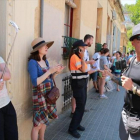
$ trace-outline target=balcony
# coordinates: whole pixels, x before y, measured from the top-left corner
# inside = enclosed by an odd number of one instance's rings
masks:
[[[75,41],[76,41],[80,39],[72,38],[73,37],[62,36],[64,39],[64,44],[62,48],[63,48],[63,54],[62,55],[64,60],[65,58],[65,60],[69,58],[70,53],[72,46]]]
[[[98,43],[96,43],[95,46],[95,52],[99,52],[101,50],[102,46],[102,44]]]

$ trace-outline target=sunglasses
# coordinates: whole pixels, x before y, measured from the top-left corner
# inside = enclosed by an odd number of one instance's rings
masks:
[[[136,39],[140,41],[140,35],[136,36],[133,38],[133,40]]]

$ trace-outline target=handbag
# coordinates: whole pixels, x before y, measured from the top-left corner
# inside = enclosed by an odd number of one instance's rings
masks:
[[[127,69],[127,65],[125,60],[123,60],[115,62],[116,70],[120,70],[123,71],[126,67]]]
[[[133,114],[129,111],[126,111],[127,118],[126,125],[126,130],[132,134],[140,134],[140,117],[138,113],[137,114]],[[128,94],[128,98],[130,103],[130,111],[133,107],[132,100],[132,95],[130,93],[126,93]],[[133,57],[131,61],[129,70],[128,75],[129,77],[130,70],[132,67],[132,65],[136,57]]]
[[[56,87],[56,84],[53,78],[54,85],[52,89],[45,95],[46,102],[50,104],[55,104],[58,99],[60,95],[59,89]]]
[[[140,116],[137,114],[132,114],[131,112],[127,111],[126,110],[127,117],[126,126],[126,130],[132,134],[140,134]],[[129,98],[131,108],[133,108],[132,101],[131,100],[130,93],[126,93],[128,94],[128,100]]]
[[[140,117],[137,116],[139,115],[133,116],[129,116],[128,114],[127,118],[126,127],[127,131],[131,133],[132,134],[140,134]]]

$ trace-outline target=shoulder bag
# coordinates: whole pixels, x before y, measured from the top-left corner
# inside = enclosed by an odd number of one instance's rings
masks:
[[[50,104],[55,104],[60,95],[59,89],[56,87],[56,84],[53,78],[54,85],[52,89],[50,89],[52,90],[48,92],[45,96],[46,102]]]

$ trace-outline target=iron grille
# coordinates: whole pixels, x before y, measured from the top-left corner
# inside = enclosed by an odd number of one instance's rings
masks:
[[[62,110],[64,111],[68,109],[71,105],[72,94],[73,92],[72,93],[71,82],[71,76],[68,76],[63,79],[62,80],[64,84],[64,93],[61,95],[64,96],[63,106]]]

